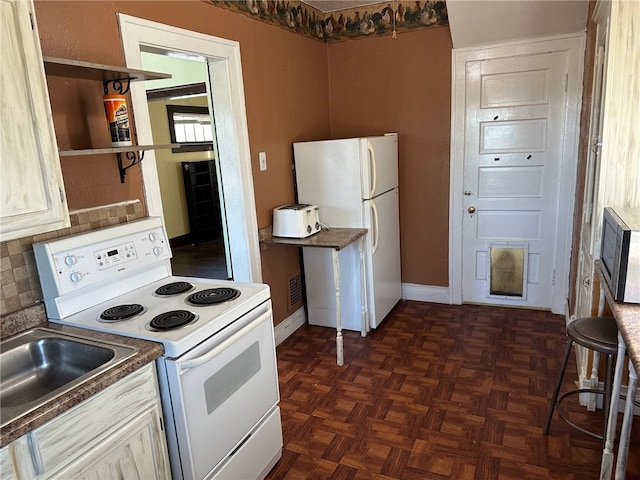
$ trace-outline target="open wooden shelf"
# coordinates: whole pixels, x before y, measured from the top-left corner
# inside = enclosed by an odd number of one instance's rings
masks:
[[[120,80],[141,81],[172,78],[170,74],[133,69],[87,62],[45,56],[44,59],[45,72],[49,75],[84,79],[97,80],[104,82],[111,82],[115,80]]]
[[[89,149],[67,150],[59,150],[59,157],[67,157],[80,156],[104,154],[124,153],[129,152],[152,150],[174,148],[179,147],[179,144],[162,144],[158,145],[134,145],[122,147],[113,147]]]

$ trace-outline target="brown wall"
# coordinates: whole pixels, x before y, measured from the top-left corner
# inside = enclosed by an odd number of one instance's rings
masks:
[[[293,201],[292,142],[311,137],[320,138],[329,136],[328,71],[324,44],[199,1],[130,2],[36,1],[36,16],[44,55],[115,65],[125,65],[116,16],[118,12],[228,39],[239,41],[241,50],[245,96],[259,229],[270,226],[273,207]],[[104,120],[101,85],[95,82],[48,78],[58,144],[62,148],[108,147],[109,139]],[[144,197],[139,169],[135,167],[128,171],[126,185],[120,183],[114,155],[91,157],[65,158],[61,159],[70,210]],[[288,278],[300,270],[299,255],[295,248],[270,248],[262,251],[263,280],[271,286],[276,322],[288,317],[287,302]],[[258,151],[267,151],[268,171],[260,172],[258,166]]]
[[[451,43],[448,27],[401,33],[395,41],[389,36],[350,41],[328,45],[200,1],[114,2],[36,0],[36,15],[44,55],[115,65],[125,65],[116,16],[118,12],[240,42],[258,224],[259,229],[271,225],[273,208],[293,201],[292,143],[296,141],[398,132],[400,149],[400,190],[403,282],[442,286],[448,285],[448,212]],[[103,87],[95,82],[48,78],[57,137],[61,148],[108,147],[109,143],[101,99]],[[126,184],[120,184],[114,155],[61,159],[70,209],[90,207],[144,197],[139,168],[129,169]],[[289,278],[300,271],[298,250],[281,246],[262,249],[263,280],[271,286],[276,324],[292,313],[287,307]],[[267,153],[268,171],[259,172],[257,156],[261,150]]]
[[[399,136],[399,166],[402,273],[402,282],[436,286],[448,286],[448,224],[451,70],[451,41],[449,28],[431,28],[399,34],[395,40],[388,36],[332,44],[328,47],[331,115],[331,133],[334,138],[382,134],[386,132],[397,132]]]

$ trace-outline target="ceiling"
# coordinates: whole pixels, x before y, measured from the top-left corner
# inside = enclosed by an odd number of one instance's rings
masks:
[[[459,48],[518,40],[581,32],[586,30],[589,0],[446,0],[449,23],[454,48]],[[388,2],[365,0],[302,0],[307,4],[326,13]]]
[[[454,48],[458,48],[517,40],[581,32],[586,30],[589,0],[448,0],[446,2],[452,39]]]

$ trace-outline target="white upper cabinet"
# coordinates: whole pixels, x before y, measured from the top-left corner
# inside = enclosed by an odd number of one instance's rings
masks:
[[[2,49],[0,62],[0,242],[67,227],[69,227],[69,218],[46,81],[32,0],[0,0],[1,15],[0,42]]]

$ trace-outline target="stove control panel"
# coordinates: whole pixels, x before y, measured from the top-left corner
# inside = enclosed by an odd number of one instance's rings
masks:
[[[45,298],[55,298],[70,293],[80,292],[88,287],[95,287],[115,282],[125,288],[127,279],[139,276],[158,268],[166,268],[167,260],[171,258],[171,252],[167,236],[161,220],[154,216],[140,221],[119,225],[39,244],[34,244],[34,251]],[[91,292],[98,293],[92,288]]]
[[[100,250],[94,253],[95,259],[100,270],[117,266],[123,263],[135,260],[137,259],[137,255],[134,243],[132,242],[128,242],[118,246],[111,247],[105,250]]]

